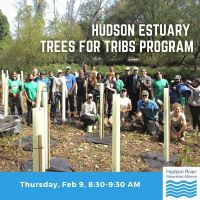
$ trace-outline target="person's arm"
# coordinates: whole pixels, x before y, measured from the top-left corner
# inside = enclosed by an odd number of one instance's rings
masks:
[[[152,82],[151,89],[152,100],[156,101],[155,100],[154,89],[154,82]]]
[[[22,90],[22,85],[21,81],[19,81],[18,92],[17,91],[16,96],[18,96]]]
[[[71,90],[70,89],[69,94],[73,94],[71,93],[75,90],[76,86],[76,80],[74,74],[72,77],[72,85],[73,83]]]
[[[97,116],[95,114],[91,113],[90,112],[87,105],[85,105],[85,115],[90,116],[94,116],[92,117]]]
[[[96,106],[95,102],[93,102],[93,114],[96,115],[97,113]]]
[[[184,114],[182,114],[182,118],[183,118],[181,129],[177,132],[177,136],[178,134],[181,138],[181,135],[186,129],[187,128],[187,124],[186,119]]]
[[[142,82],[142,83],[146,88],[150,89],[151,87],[151,79],[152,78],[148,77],[146,78],[146,82]]]
[[[194,88],[192,85],[188,84],[188,87],[195,92],[200,92],[200,87]]]

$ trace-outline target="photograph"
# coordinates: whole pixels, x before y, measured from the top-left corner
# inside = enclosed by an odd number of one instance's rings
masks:
[[[101,172],[102,176],[109,172],[123,172],[126,177],[131,172],[152,174],[157,171],[162,179],[162,171],[168,179],[174,173],[183,173],[194,175],[193,171],[180,170],[184,167],[199,169],[200,165],[200,15],[200,1],[195,0],[69,0],[0,0],[0,172],[29,172],[30,176],[35,176],[33,172]],[[114,182],[110,183],[101,182],[97,185],[88,183],[92,187],[114,187],[127,188],[132,185],[137,188],[140,182],[125,182],[116,186]],[[171,196],[175,199],[182,195],[166,192],[166,199]],[[32,186],[25,180],[19,184],[21,188]],[[47,187],[58,188],[58,183],[47,183]],[[193,199],[197,199],[197,193],[186,193]],[[67,183],[62,182],[61,187],[67,187]],[[167,168],[180,169],[172,172]],[[79,187],[85,187],[82,183],[78,182]],[[41,187],[34,182],[33,187]],[[200,175],[197,181],[200,187]],[[188,175],[192,182],[193,177]]]

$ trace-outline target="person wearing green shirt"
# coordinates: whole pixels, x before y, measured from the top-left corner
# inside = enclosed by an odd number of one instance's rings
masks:
[[[120,74],[119,73],[115,73],[116,81],[116,89],[118,94],[121,94],[122,88],[123,90],[124,84],[123,82],[120,78]]]
[[[22,90],[22,85],[21,81],[17,79],[17,73],[15,72],[14,71],[11,75],[11,79],[8,80],[9,92],[9,104],[11,112],[11,115],[15,115],[15,106],[17,107],[18,115],[21,116],[22,116],[22,107],[21,102],[20,93]]]
[[[34,81],[34,77],[33,74],[29,74],[27,80],[24,85],[24,89],[23,87],[24,92],[27,102],[27,107],[28,111],[27,116],[27,125],[30,126],[31,126],[32,122],[32,112],[33,106],[34,108],[36,103],[36,99],[38,84]]]
[[[152,94],[153,98],[155,98],[155,100],[159,100],[163,101],[164,92],[164,88],[168,88],[168,84],[169,85],[167,80],[165,79],[163,79],[163,75],[161,71],[160,73],[159,70],[156,74],[156,79],[153,81],[152,86],[152,91],[153,89]]]
[[[164,88],[168,88],[169,85],[167,80],[165,79],[163,79],[163,73],[159,71],[156,73],[156,77],[155,79],[152,83],[151,91],[153,100],[158,104],[159,108],[158,114],[159,118],[159,122],[162,126],[163,122],[163,104],[164,92]]]

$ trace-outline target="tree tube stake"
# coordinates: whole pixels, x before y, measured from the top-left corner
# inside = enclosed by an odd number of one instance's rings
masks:
[[[113,94],[113,111],[112,116],[113,114],[113,120],[112,135],[112,171],[115,172],[120,172],[120,95],[118,94]]]
[[[170,136],[169,115],[170,108],[169,97],[169,88],[164,88],[164,158],[165,162],[169,162],[170,158],[169,157],[169,150]]]

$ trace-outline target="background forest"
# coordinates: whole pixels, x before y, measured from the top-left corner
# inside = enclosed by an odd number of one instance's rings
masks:
[[[115,64],[146,66],[184,66],[189,67],[196,71],[200,62],[200,0],[81,0],[63,0],[66,6],[65,10],[65,14],[61,16],[57,10],[57,5],[56,0],[52,0],[53,6],[53,19],[48,19],[47,14],[48,3],[44,0],[32,0],[32,5],[28,4],[26,0],[16,0],[17,15],[15,18],[15,33],[11,35],[10,27],[6,16],[0,11],[0,63],[1,69],[22,69],[26,70],[34,66],[42,66],[68,64],[74,63],[79,65],[86,63],[94,65]],[[135,24],[144,23],[153,24],[157,23],[168,24],[174,24],[181,23],[190,24],[189,35],[187,37],[181,37],[173,38],[173,40],[194,40],[194,53],[141,53],[137,52],[131,53],[106,53],[104,48],[101,49],[101,53],[89,53],[85,52],[81,53],[77,51],[73,53],[42,53],[40,40],[72,40],[76,41],[83,40],[92,40],[97,39],[101,41],[107,38],[99,37],[97,38],[91,37],[91,25],[96,23],[125,24]],[[170,37],[166,38],[158,36],[144,39],[157,40],[171,39]],[[108,39],[121,40],[121,37],[115,38],[113,37]],[[131,40],[131,37],[123,38],[123,40]],[[140,38],[134,37],[137,42]]]

